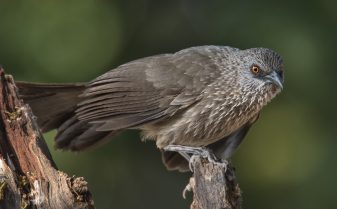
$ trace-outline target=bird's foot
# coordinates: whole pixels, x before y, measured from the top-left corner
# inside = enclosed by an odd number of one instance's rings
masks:
[[[213,152],[213,151],[208,148],[204,147],[193,147],[177,145],[169,145],[164,148],[165,151],[170,151],[177,152],[183,156],[189,163],[189,167],[192,172],[194,171],[193,166],[194,161],[196,157],[198,157],[207,158],[207,159],[210,163],[217,164],[224,164],[227,168],[227,161],[223,162],[219,159],[217,158]]]

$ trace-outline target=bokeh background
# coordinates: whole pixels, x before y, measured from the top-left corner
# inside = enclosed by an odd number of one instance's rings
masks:
[[[337,205],[336,201],[337,173],[337,129],[336,124],[337,90],[336,86],[337,69],[336,65],[337,51],[337,1],[297,1],[287,0],[271,2],[266,0],[252,1],[244,0],[232,1],[228,0],[214,1],[188,0],[179,1],[149,0],[128,1],[86,0],[71,1],[67,0],[49,1],[38,0],[8,1],[0,0],[0,62],[9,74],[13,74],[16,80],[47,82],[71,82],[88,81],[106,71],[126,62],[142,57],[162,53],[174,52],[187,47],[199,45],[228,45],[240,48],[248,48],[261,46],[271,48],[279,52],[285,60],[285,88],[282,94],[265,108],[257,124],[253,127],[233,159],[237,172],[237,177],[243,192],[243,208],[258,209],[282,209],[286,208],[307,209],[335,209]],[[191,198],[184,200],[181,195],[183,189],[187,182],[189,174],[166,171],[161,162],[160,154],[153,142],[141,142],[137,132],[127,132],[102,147],[88,152],[76,153],[57,151],[53,149],[54,131],[45,135],[54,158],[60,168],[70,174],[85,177],[94,196],[96,206],[100,209],[131,209],[154,208],[159,209],[188,208]]]

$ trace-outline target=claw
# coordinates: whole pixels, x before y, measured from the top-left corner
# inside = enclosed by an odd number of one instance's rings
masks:
[[[183,193],[182,195],[184,199],[186,199],[186,195],[188,191],[189,192],[193,191],[193,187],[195,186],[195,182],[194,177],[191,177],[188,184],[186,186],[184,190],[183,189]]]
[[[203,147],[193,147],[177,145],[169,145],[164,148],[165,151],[170,151],[177,152],[183,156],[189,163],[189,167],[192,172],[194,171],[193,166],[193,162],[195,158],[195,157],[200,156],[208,159],[208,161],[214,164],[218,163],[222,163],[221,162],[214,154],[209,148]],[[225,163],[226,165],[227,167],[227,163]]]

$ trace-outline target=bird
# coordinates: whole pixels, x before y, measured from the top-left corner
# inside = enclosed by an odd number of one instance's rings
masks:
[[[258,48],[240,49],[228,46],[207,45],[187,48],[173,53],[161,54],[134,60],[121,65],[101,75],[87,83],[67,83],[69,84],[17,82],[19,94],[24,101],[28,103],[37,118],[37,122],[42,132],[58,129],[55,139],[55,146],[59,149],[75,151],[82,151],[105,143],[123,131],[131,129],[140,129],[142,139],[154,140],[162,155],[163,162],[169,170],[188,171],[188,162],[180,152],[168,151],[164,148],[171,145],[183,146],[195,148],[206,148],[212,150],[216,156],[222,159],[229,159],[241,143],[252,125],[256,122],[263,107],[282,91],[284,80],[283,58],[276,52],[267,48]]]

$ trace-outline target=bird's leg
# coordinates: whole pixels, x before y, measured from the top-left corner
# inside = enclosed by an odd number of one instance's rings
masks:
[[[208,162],[214,164],[222,166],[225,170],[226,172],[227,170],[228,161],[224,159],[219,159],[214,153],[212,149],[205,147],[193,147],[177,145],[169,145],[163,148],[166,151],[177,152],[186,159],[189,163],[189,169],[193,172],[195,171],[194,164],[195,166],[195,161],[201,158],[207,158]],[[186,193],[192,191],[195,186],[195,180],[194,176],[192,176],[189,181],[189,183],[188,183],[183,191],[183,197],[186,198]]]
[[[177,145],[169,145],[163,148],[166,151],[172,151],[177,152],[185,158],[189,163],[190,170],[193,171],[193,161],[195,157],[200,156],[208,159],[208,161],[215,164],[221,162],[214,154],[213,151],[208,148],[204,147],[193,147]]]

